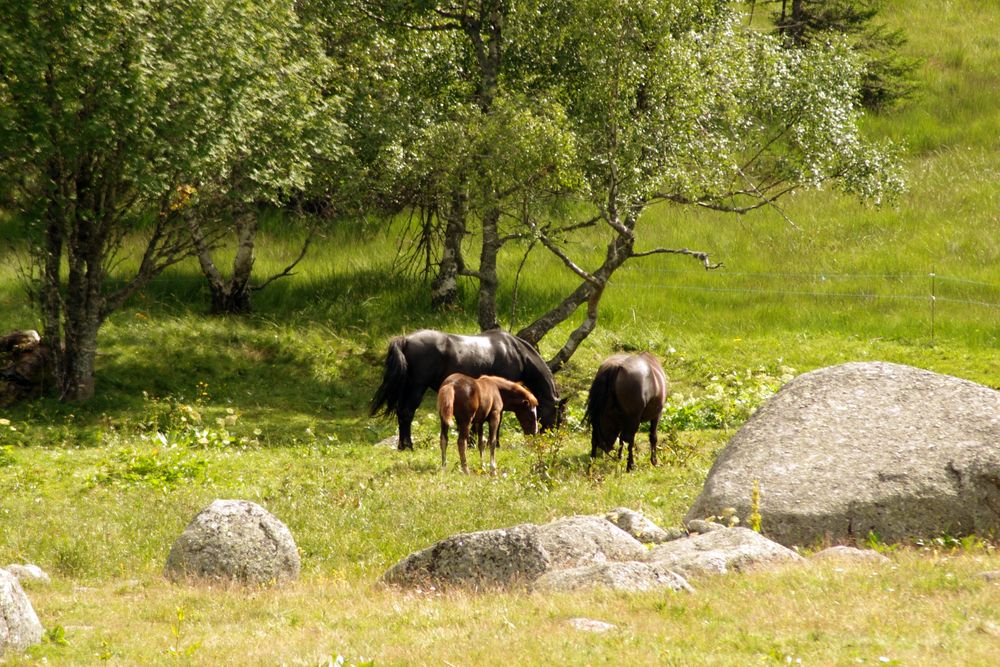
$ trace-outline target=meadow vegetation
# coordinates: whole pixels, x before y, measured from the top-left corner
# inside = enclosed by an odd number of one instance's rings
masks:
[[[766,397],[796,373],[851,360],[882,360],[915,365],[1000,388],[1000,59],[1000,7],[971,0],[936,3],[890,0],[883,16],[909,36],[905,54],[920,59],[918,92],[899,108],[868,119],[868,132],[904,144],[909,190],[895,206],[869,210],[834,192],[801,193],[782,205],[737,218],[661,205],[645,213],[648,244],[706,249],[725,267],[712,272],[692,268],[685,258],[647,258],[616,275],[602,302],[599,326],[556,379],[571,401],[567,427],[557,434],[526,439],[508,423],[498,456],[499,476],[460,475],[451,451],[447,474],[438,473],[437,423],[429,396],[414,422],[416,451],[403,453],[379,443],[395,432],[395,422],[366,415],[388,338],[420,327],[473,333],[477,294],[467,284],[457,310],[431,310],[423,277],[394,272],[405,221],[342,220],[316,241],[294,275],[255,295],[253,316],[209,318],[205,282],[193,260],[168,270],[106,322],[100,333],[96,398],[81,406],[48,399],[0,410],[0,563],[35,562],[51,573],[54,584],[27,591],[48,633],[46,642],[8,664],[576,664],[744,665],[749,664],[994,664],[1000,647],[996,586],[976,575],[1000,567],[992,542],[943,536],[910,546],[871,544],[891,555],[892,565],[820,565],[694,582],[697,594],[483,594],[383,589],[376,579],[399,558],[447,535],[627,506],[642,511],[663,526],[678,526],[726,439]],[[302,553],[303,580],[281,591],[170,585],[160,575],[171,543],[197,511],[218,497],[257,501],[289,526]],[[660,468],[649,468],[643,433],[635,474],[613,459],[588,464],[589,436],[580,423],[588,380],[602,358],[617,350],[649,350],[661,357],[671,385]],[[513,286],[503,284],[497,304],[503,327],[521,326],[577,282],[556,260],[538,252]],[[0,332],[37,325],[20,279],[18,222],[0,215]],[[275,211],[263,217],[257,266],[262,275],[280,271],[298,251],[302,234]],[[578,615],[616,623],[618,629],[601,635],[577,632],[567,622]],[[501,256],[502,275],[513,275],[526,248],[512,243]],[[578,248],[600,254],[605,240],[595,235]],[[564,339],[572,321],[553,335]]]

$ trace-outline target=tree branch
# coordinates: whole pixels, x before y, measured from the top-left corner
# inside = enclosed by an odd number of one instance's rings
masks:
[[[258,291],[263,289],[269,284],[280,278],[293,275],[293,270],[297,265],[305,256],[313,238],[316,232],[316,227],[312,226],[299,254],[294,261],[289,264],[283,271],[273,275],[259,285],[250,287],[251,291]]]
[[[711,270],[721,268],[724,264],[720,262],[714,264],[710,262],[709,254],[701,251],[696,251],[685,248],[677,249],[658,248],[640,252],[632,252],[631,258],[638,258],[650,256],[658,254],[679,254],[693,257],[701,261],[706,270]]]

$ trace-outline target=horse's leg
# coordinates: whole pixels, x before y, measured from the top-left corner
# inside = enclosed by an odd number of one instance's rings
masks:
[[[498,413],[495,417],[491,417],[490,422],[490,439],[490,472],[492,476],[496,476],[497,472],[497,468],[495,458],[495,451],[498,445],[499,435],[499,431],[502,414]]]
[[[442,420],[441,424],[440,435],[441,463],[441,469],[442,473],[446,471],[446,452],[448,440],[448,433],[449,427],[447,423]]]
[[[651,466],[658,466],[658,456],[657,452],[658,436],[658,424],[660,415],[659,413],[652,418],[650,425],[650,435],[651,461]]]
[[[620,437],[621,444],[623,445],[627,444],[627,457],[626,472],[631,472],[634,468],[634,446],[636,431],[630,428],[628,431],[623,431]]]
[[[415,390],[411,389],[401,398],[397,408],[397,416],[399,431],[399,437],[398,450],[413,450],[413,444],[411,432],[411,426],[414,415],[420,403],[424,393],[424,389]]]
[[[466,449],[470,433],[470,424],[465,423],[460,425],[459,426],[459,432],[457,444],[459,453],[461,469],[463,473],[468,474],[469,472],[466,456]]]
[[[484,471],[484,423],[479,423],[477,429],[477,446],[479,454],[480,466],[480,470]]]

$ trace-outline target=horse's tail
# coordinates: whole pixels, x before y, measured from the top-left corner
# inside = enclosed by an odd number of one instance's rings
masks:
[[[403,350],[404,339],[396,338],[390,341],[385,361],[382,381],[373,398],[370,409],[370,413],[373,417],[381,410],[386,414],[392,414],[396,409],[404,393],[407,384],[408,372],[408,363]]]
[[[610,402],[615,402],[616,398],[614,390],[614,384],[621,366],[615,365],[600,368],[593,381],[589,391],[585,412],[584,423],[592,425],[596,432],[600,432],[602,418],[605,406]]]
[[[455,388],[453,384],[445,384],[440,389],[438,393],[437,404],[438,410],[442,423],[450,427],[454,426],[454,410]]]

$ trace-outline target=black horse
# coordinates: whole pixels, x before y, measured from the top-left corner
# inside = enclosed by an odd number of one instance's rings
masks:
[[[538,398],[538,417],[542,430],[557,427],[562,406],[552,373],[537,351],[526,341],[500,330],[492,330],[476,335],[456,335],[433,330],[422,330],[396,338],[390,342],[385,362],[382,382],[372,401],[371,414],[396,412],[399,429],[399,450],[412,449],[411,422],[427,388],[437,391],[444,379],[453,373],[463,373],[470,376],[495,375],[523,384]]]
[[[641,422],[650,421],[651,464],[657,466],[657,425],[666,400],[667,384],[666,376],[658,359],[647,351],[637,355],[619,354],[607,358],[600,366],[590,388],[586,409],[585,421],[592,425],[592,441],[591,458],[596,458],[598,448],[609,454],[619,437],[622,444],[628,443],[627,472],[634,468],[633,452],[635,436]],[[619,458],[621,453],[621,443],[618,452]]]

